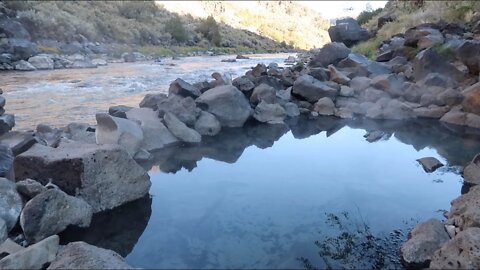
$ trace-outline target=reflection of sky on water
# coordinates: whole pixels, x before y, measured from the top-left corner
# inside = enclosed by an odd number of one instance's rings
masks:
[[[370,144],[362,136],[366,131],[344,128],[327,138],[323,133],[300,140],[294,139],[290,132],[283,136],[273,147],[261,150],[254,146],[249,146],[235,164],[230,164],[204,158],[192,172],[180,171],[175,174],[152,173],[152,215],[146,229],[127,259],[134,266],[153,268],[298,268],[302,265],[295,259],[302,256],[310,258],[314,264],[322,265],[314,241],[321,239],[319,232],[336,234],[325,223],[325,213],[338,213],[348,211],[357,218],[361,217],[371,226],[372,232],[387,234],[393,230],[406,228],[405,222],[433,217],[441,218],[440,209],[449,209],[449,201],[460,194],[461,176],[443,170],[430,174],[425,173],[415,160],[425,156],[433,156],[445,161],[434,149],[426,148],[417,152],[412,146],[403,144],[393,137],[389,140]],[[444,181],[437,184],[439,178]]]

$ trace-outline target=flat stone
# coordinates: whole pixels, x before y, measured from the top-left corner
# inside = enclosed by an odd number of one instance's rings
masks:
[[[423,158],[417,159],[417,162],[420,163],[425,171],[425,172],[429,173],[433,172],[437,169],[445,165],[442,163],[437,159],[433,157],[425,157]]]
[[[28,132],[12,131],[7,133],[0,137],[0,144],[6,145],[6,146],[10,148],[13,153],[14,157],[15,156],[22,153],[26,151],[37,142],[33,135],[33,132]]]

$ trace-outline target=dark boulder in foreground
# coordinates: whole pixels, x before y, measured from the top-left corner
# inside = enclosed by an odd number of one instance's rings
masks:
[[[141,198],[148,193],[151,184],[148,175],[131,157],[120,145],[100,145],[72,142],[70,143],[61,143],[58,148],[51,148],[36,143],[32,148],[16,157],[14,161],[14,167],[17,181],[29,178],[35,179],[41,183],[46,185],[50,180],[68,194],[83,199],[92,206],[94,212],[98,212],[116,207],[133,200]]]
[[[91,206],[83,200],[68,195],[62,191],[57,189],[49,189],[30,200],[25,206],[20,217],[20,224],[23,230],[26,240],[30,243],[36,243],[52,235],[58,234],[67,228],[67,226],[74,225],[80,227],[88,227],[91,221],[93,212]]]
[[[328,29],[329,36],[332,42],[340,42],[344,43],[348,48],[362,41],[367,41],[370,37],[370,33],[365,29],[361,28],[357,21],[352,18],[348,18],[344,19],[336,20],[336,24]]]

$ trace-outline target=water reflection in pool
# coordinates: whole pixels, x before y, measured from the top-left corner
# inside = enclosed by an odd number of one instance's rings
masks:
[[[214,138],[205,138],[199,146],[179,146],[156,153],[154,162],[143,166],[151,168],[152,199],[134,207],[125,206],[116,213],[131,221],[132,226],[117,226],[118,231],[100,231],[102,219],[86,232],[74,236],[88,242],[120,251],[132,266],[147,268],[304,268],[399,267],[397,249],[405,238],[409,228],[417,222],[431,217],[442,218],[442,211],[449,208],[449,202],[460,194],[463,183],[454,165],[465,165],[480,149],[480,138],[476,135],[454,132],[436,122],[426,121],[398,122],[379,122],[363,120],[347,121],[324,118],[313,120],[300,118],[285,125],[251,125],[247,128],[226,130]],[[415,160],[425,156],[434,156],[448,165],[428,175]],[[366,131],[378,130],[385,133],[384,139],[370,144],[363,137]]]

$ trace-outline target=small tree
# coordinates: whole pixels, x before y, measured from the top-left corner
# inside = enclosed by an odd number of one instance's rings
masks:
[[[165,27],[166,32],[168,32],[175,40],[179,42],[183,42],[187,41],[188,37],[187,31],[186,31],[184,26],[183,23],[178,15],[176,15],[166,22]]]
[[[213,16],[209,16],[206,20],[202,21],[196,30],[200,33],[209,40],[209,41],[217,46],[219,46],[221,41],[221,36],[219,31],[219,27]]]

